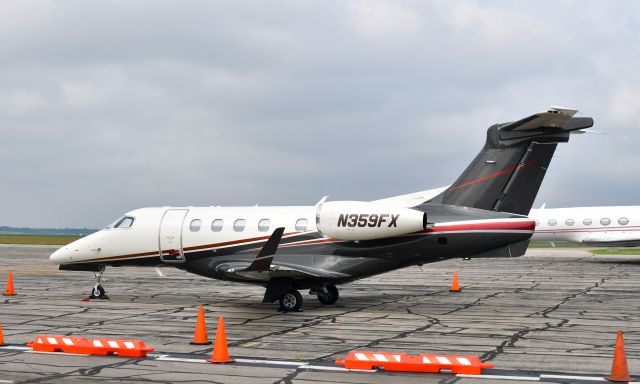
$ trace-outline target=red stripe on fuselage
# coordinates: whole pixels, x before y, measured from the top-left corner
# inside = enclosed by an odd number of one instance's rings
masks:
[[[520,220],[519,221],[487,222],[472,223],[435,225],[434,227],[425,229],[424,231],[418,232],[412,235],[427,233],[431,234],[435,233],[448,232],[485,231],[526,231],[533,232],[535,228],[535,220],[528,220],[524,221]],[[347,240],[343,240],[328,238],[322,238],[324,239],[311,240],[286,244],[279,246],[282,247],[291,247],[315,244],[326,243],[344,242]]]
[[[224,242],[218,243],[187,247],[184,248],[183,251],[190,251],[209,248],[220,247],[238,244],[247,243],[255,241],[259,241],[268,239],[271,235],[265,236],[242,239]],[[287,233],[283,234],[283,237],[299,233],[297,232]]]
[[[466,223],[462,224],[454,224],[456,223],[440,225],[437,224],[430,228],[425,229],[424,232],[439,232],[462,231],[471,231],[494,230],[512,230],[533,231],[535,228],[535,220],[530,220],[528,221],[515,221],[493,222]]]
[[[343,241],[345,240],[340,240],[332,238],[323,238],[321,239],[304,241],[296,243],[292,243],[280,245],[281,248],[283,248],[295,246],[307,245],[314,244],[327,243]]]
[[[633,232],[640,231],[640,227],[636,226],[631,226],[623,227],[617,226],[615,227],[588,227],[568,228],[544,229],[540,229],[535,232],[540,233],[559,233],[563,232],[567,233],[584,232]]]

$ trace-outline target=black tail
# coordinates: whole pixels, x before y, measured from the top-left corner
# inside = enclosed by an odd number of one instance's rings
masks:
[[[593,126],[593,119],[586,117],[576,118],[572,117],[577,111],[553,107],[547,111],[539,113],[515,122],[504,124],[496,124],[488,129],[485,146],[463,173],[450,187],[430,202],[436,203],[465,206],[489,210],[528,215],[558,143],[568,142],[571,131],[587,128]]]

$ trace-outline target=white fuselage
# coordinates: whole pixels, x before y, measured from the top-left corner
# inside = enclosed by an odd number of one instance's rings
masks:
[[[184,250],[205,245],[216,245],[209,248],[214,251],[240,242],[247,244],[263,241],[271,235],[275,228],[285,227],[285,236],[296,233],[316,231],[315,206],[255,207],[163,207],[138,209],[127,213],[123,218],[133,218],[131,226],[116,226],[120,220],[106,228],[61,248],[50,257],[55,264],[108,261],[117,258],[135,259],[161,254],[169,261],[180,261]]]
[[[536,228],[531,241],[563,241],[574,242],[589,245],[624,245],[631,246],[640,245],[640,206],[601,206],[599,207],[585,207],[542,209],[532,209],[528,217],[536,220]]]

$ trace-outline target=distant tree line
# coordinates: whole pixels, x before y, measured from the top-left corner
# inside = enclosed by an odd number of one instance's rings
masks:
[[[25,228],[5,226],[0,226],[0,234],[13,234],[36,235],[57,235],[80,236],[84,236],[88,235],[97,231],[97,229],[85,228]]]

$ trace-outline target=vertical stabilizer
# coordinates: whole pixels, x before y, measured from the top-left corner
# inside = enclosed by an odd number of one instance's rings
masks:
[[[515,122],[494,125],[488,129],[485,146],[463,173],[450,187],[430,202],[436,203],[465,206],[488,210],[507,212],[526,215],[531,208],[558,143],[568,142],[570,132],[593,126],[593,119],[586,117],[572,117],[578,111],[564,108],[552,107],[548,111],[541,112]]]

